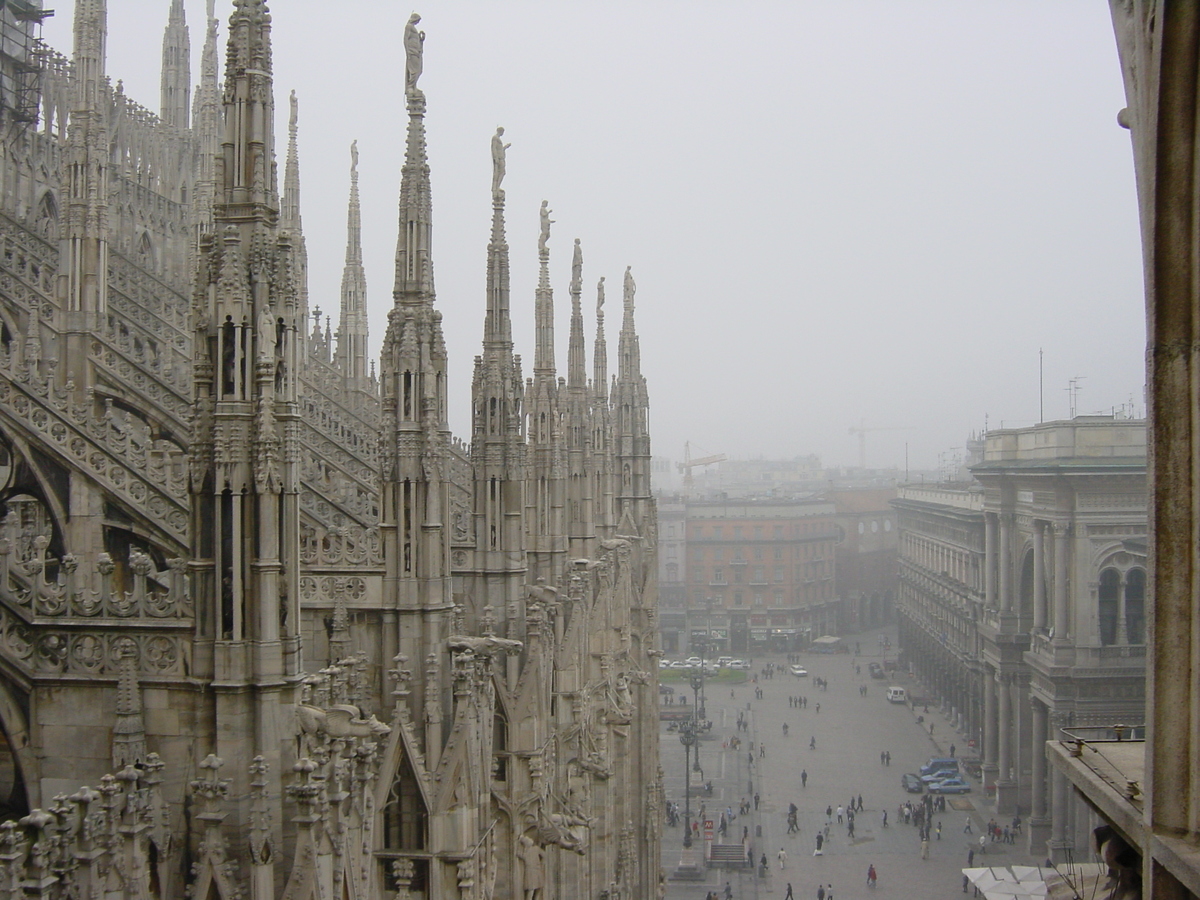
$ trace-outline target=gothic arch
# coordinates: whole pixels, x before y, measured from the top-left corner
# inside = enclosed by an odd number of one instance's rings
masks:
[[[25,710],[26,705],[15,693],[7,678],[0,676],[0,820],[23,815],[41,804],[36,758],[30,745],[28,719]]]

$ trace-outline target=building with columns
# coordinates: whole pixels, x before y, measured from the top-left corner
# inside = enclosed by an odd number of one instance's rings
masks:
[[[904,527],[914,526],[914,535],[903,534],[902,640],[907,661],[959,710],[969,734],[980,744],[985,790],[994,796],[997,816],[1022,815],[1031,852],[1061,858],[1084,845],[1092,819],[1082,804],[1071,801],[1062,777],[1048,774],[1044,746],[1054,728],[1141,723],[1144,713],[1146,611],[1149,607],[1146,574],[1145,422],[1091,416],[987,433],[982,461],[970,468],[978,484],[953,491],[906,489],[898,503]]]

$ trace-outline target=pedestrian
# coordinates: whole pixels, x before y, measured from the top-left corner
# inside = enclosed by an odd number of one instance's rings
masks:
[[[783,900],[794,900],[793,888],[790,882],[787,885],[786,893]]]
[[[973,846],[969,851],[968,856],[968,868],[973,866],[973,864],[975,853]]]
[[[949,750],[949,757],[955,757],[955,748],[956,750],[955,744],[951,743]]]
[[[826,813],[827,821],[832,820],[833,811],[831,805],[827,805]]]
[[[867,876],[867,883],[869,887],[874,887],[877,880],[877,874],[874,866],[871,864],[868,869]]]
[[[755,792],[753,798],[755,812],[759,809],[760,800],[760,796],[758,792]]]
[[[838,824],[843,824],[844,809],[840,804],[837,808],[836,812]]]
[[[725,900],[732,900],[733,895],[731,886],[730,882],[727,881],[725,888],[724,895]]]
[[[827,887],[826,896],[826,900],[833,900],[833,889],[831,883]]]
[[[765,743],[760,742],[759,748],[760,752],[759,754],[760,758],[765,758]]]
[[[978,842],[979,844],[979,849],[981,854],[986,852],[986,848],[987,840],[986,835],[980,833]]]
[[[815,740],[815,736],[811,736],[813,737],[810,737],[810,750],[815,750],[816,743]]]
[[[785,850],[781,847],[778,852],[777,857],[779,861],[779,866],[782,871],[786,867],[786,863],[787,855]]]
[[[890,767],[891,756],[890,751],[886,751],[885,755],[886,761],[886,766]]]
[[[768,866],[768,861],[765,852],[761,855],[760,864],[761,871],[765,876]]]
[[[942,822],[938,821],[936,829],[937,840],[941,841],[942,827]]]
[[[817,703],[815,707],[815,711],[818,715],[819,714],[820,708],[820,703]]]
[[[969,834],[973,834],[972,826],[972,822],[969,814],[966,818],[965,825],[963,829],[963,833]]]
[[[855,828],[853,819],[850,819],[848,823],[848,838],[853,839],[855,836]]]
[[[859,811],[863,811],[863,800],[861,795],[858,795],[857,800],[857,807]]]
[[[802,788],[806,788],[807,778],[808,778],[806,770],[802,770],[801,774]]]
[[[967,893],[968,886],[969,882],[969,877],[964,874],[962,880],[962,889],[963,893]]]
[[[884,810],[882,816],[882,827],[885,828],[888,826],[888,814],[887,810]]]
[[[815,856],[819,856],[823,855],[823,849],[824,838],[822,833],[818,831],[815,841],[815,847],[813,855]]]
[[[753,866],[754,862],[754,855],[752,847],[747,847],[747,858],[749,866]]]
[[[819,886],[817,896],[818,900],[825,900],[825,889],[823,884]]]

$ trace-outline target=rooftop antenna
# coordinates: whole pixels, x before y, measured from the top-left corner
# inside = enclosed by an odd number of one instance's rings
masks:
[[[1082,388],[1080,383],[1086,376],[1075,376],[1069,380],[1067,390],[1069,397],[1069,415],[1072,420],[1077,416],[1077,400],[1079,392]]]
[[[1044,350],[1039,347],[1039,423],[1044,422]]]

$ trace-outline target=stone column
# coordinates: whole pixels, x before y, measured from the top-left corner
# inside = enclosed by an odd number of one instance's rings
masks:
[[[997,734],[998,738],[998,770],[996,797],[996,812],[1001,815],[1012,815],[1016,806],[1016,783],[1013,777],[1013,732],[1015,731],[1011,698],[1012,684],[1012,675],[999,674],[997,686],[999,705]]]
[[[1051,805],[1050,840],[1048,844],[1048,855],[1055,864],[1067,862],[1071,856],[1072,843],[1068,838],[1068,799],[1069,783],[1066,777],[1056,768],[1051,768]]]
[[[985,667],[983,681],[984,714],[983,719],[983,770],[985,787],[995,783],[997,771],[997,708],[995,692],[996,686],[995,680],[990,667]]]
[[[1046,706],[1036,699],[1031,699],[1033,717],[1032,726],[1032,806],[1028,831],[1028,852],[1040,859],[1044,857],[1046,850],[1046,843],[1050,835],[1050,825],[1047,813],[1046,780],[1047,771],[1046,748],[1049,712]]]
[[[985,527],[985,554],[984,558],[985,590],[985,607],[990,608],[996,608],[996,519],[995,513],[984,513]]]
[[[1066,644],[1068,640],[1069,622],[1068,583],[1069,526],[1064,523],[1055,524],[1054,577],[1054,644]]]
[[[1117,601],[1118,605],[1117,618],[1117,625],[1115,639],[1117,645],[1128,645],[1128,633],[1126,621],[1126,607],[1125,598],[1127,573],[1122,572],[1120,576]]]
[[[1000,523],[999,548],[997,561],[999,588],[999,604],[1002,612],[1011,613],[1013,609],[1013,597],[1010,558],[1012,541],[1013,521],[1011,514],[1006,513],[1001,516]]]
[[[1039,630],[1046,628],[1047,620],[1045,580],[1045,543],[1044,539],[1046,522],[1037,520],[1034,524],[1033,541],[1034,567],[1033,622],[1034,629]]]

